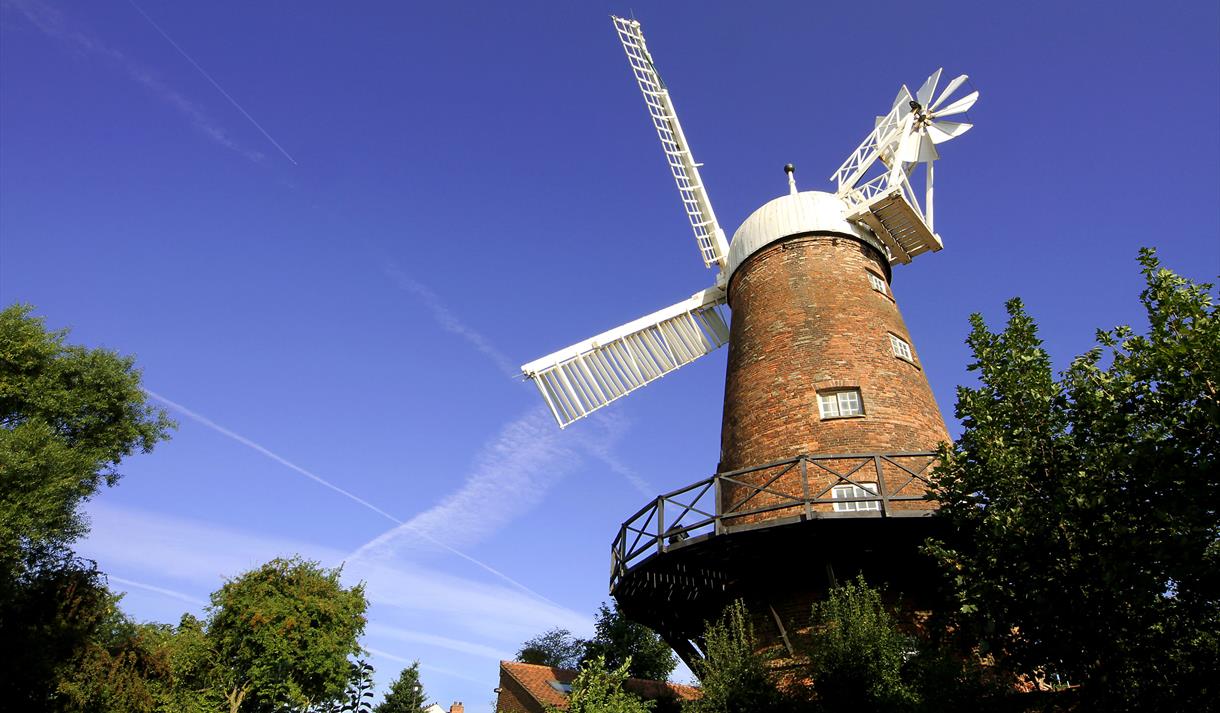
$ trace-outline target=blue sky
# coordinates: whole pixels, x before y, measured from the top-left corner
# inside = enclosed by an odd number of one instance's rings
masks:
[[[108,571],[134,617],[174,622],[230,577],[275,555],[300,552],[366,582],[372,605],[366,642],[382,686],[418,657],[431,697],[488,711],[499,659],[551,625],[588,635],[595,606],[607,598],[608,546],[620,522],[652,496],[707,476],[716,468],[725,352],[719,351],[560,433],[530,386],[512,378],[517,365],[677,301],[710,284],[608,14],[636,12],[673,97],[721,222],[730,233],[754,208],[786,191],[782,164],[795,162],[801,189],[820,189],[905,82],[914,89],[939,65],[981,90],[971,133],[943,147],[937,174],[937,227],[946,249],[895,270],[894,291],[951,431],[955,385],[968,382],[967,314],[979,310],[999,324],[1005,298],[1023,296],[1059,366],[1090,346],[1094,329],[1139,321],[1136,249],[1151,244],[1172,269],[1205,281],[1220,273],[1220,10],[1215,3],[755,3],[429,3],[223,2],[0,0],[0,303],[31,302],[52,327],[71,327],[73,341],[136,354],[148,385],[182,424],[172,441],[125,464],[126,478],[89,504],[94,533],[79,548]]]

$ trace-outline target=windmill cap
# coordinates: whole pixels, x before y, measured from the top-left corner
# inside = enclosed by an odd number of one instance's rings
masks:
[[[844,217],[846,206],[840,198],[833,194],[817,191],[808,191],[781,196],[765,204],[753,212],[734,233],[727,256],[727,275],[730,280],[737,268],[756,252],[770,244],[791,236],[816,233],[835,233],[855,237],[874,247],[883,255],[887,254],[881,242],[868,230]]]

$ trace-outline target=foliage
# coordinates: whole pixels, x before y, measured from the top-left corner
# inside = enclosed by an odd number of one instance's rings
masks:
[[[1220,329],[1210,285],[1193,283],[1161,267],[1152,250],[1139,255],[1147,286],[1140,296],[1149,322],[1148,334],[1138,335],[1128,326],[1097,333],[1098,346],[1076,359],[1057,381],[1034,324],[1019,300],[1009,301],[1007,328],[995,334],[974,314],[969,340],[981,384],[975,388],[959,388],[957,411],[965,430],[956,444],[944,450],[934,495],[953,534],[929,549],[944,565],[957,601],[957,629],[998,657],[999,664],[1036,676],[1053,672],[1081,685],[1083,705],[1095,710],[1204,709],[1216,705],[1220,678],[1220,528],[1215,507],[1220,500],[1220,394]]]
[[[7,556],[32,543],[70,543],[87,530],[78,507],[103,484],[114,485],[120,477],[118,463],[137,450],[149,452],[174,425],[162,410],[148,406],[133,359],[105,350],[65,345],[66,331],[46,331],[42,319],[30,316],[31,306],[15,305],[0,311],[0,478],[0,556]]]
[[[210,713],[225,709],[224,695],[214,679],[214,657],[202,621],[189,613],[182,616],[167,644],[169,656],[171,685],[161,692],[162,710],[178,713]]]
[[[418,713],[426,706],[426,695],[419,677],[419,662],[415,661],[409,666],[403,669],[399,676],[392,684],[383,701],[375,707],[375,713]]]
[[[972,652],[956,652],[943,641],[932,641],[920,639],[917,652],[905,664],[902,671],[903,681],[918,693],[919,704],[914,710],[930,713],[975,713],[980,710],[997,706],[1004,710],[1016,707],[1022,710],[1033,710],[1032,706],[1012,696],[1011,681],[1001,679]],[[1007,706],[1004,697],[1009,696]]]
[[[202,713],[219,709],[221,698],[204,690],[187,674],[196,668],[185,654],[190,651],[190,628],[134,623],[118,608],[119,598],[106,588],[103,576],[92,562],[73,557],[64,547],[34,554],[33,549],[25,554],[29,561],[15,585],[3,591],[0,612],[0,650],[20,653],[21,666],[0,666],[0,697],[15,709],[106,712],[173,711],[177,713]]]
[[[582,661],[579,673],[573,682],[567,708],[563,709],[547,706],[547,713],[560,713],[565,710],[569,713],[650,713],[654,704],[649,701],[645,701],[623,689],[623,683],[630,675],[629,671],[631,663],[630,658],[613,669],[608,669],[605,659],[599,656]]]
[[[880,592],[859,579],[831,589],[827,600],[814,605],[809,633],[797,639],[803,664],[773,669],[754,634],[749,613],[740,600],[727,608],[719,621],[708,624],[705,634],[706,659],[695,667],[702,681],[702,699],[683,703],[685,713],[709,713],[822,711],[826,713],[866,711],[949,713],[972,713],[999,700],[1001,690],[984,680],[983,669],[974,658],[955,655],[934,641],[905,636],[884,603]]]
[[[914,647],[914,642],[899,632],[896,622],[882,601],[880,592],[868,586],[860,575],[855,581],[832,587],[826,600],[814,604],[810,642],[810,671],[819,703],[828,710],[885,711],[909,709],[918,701],[918,695],[912,686],[902,680],[901,671],[905,660]]]
[[[525,663],[570,669],[577,668],[585,648],[586,642],[572,635],[568,629],[554,628],[542,634],[524,642],[516,655],[516,660]]]
[[[173,635],[169,628],[154,624],[136,624],[123,614],[112,601],[108,615],[100,628],[85,645],[81,654],[61,675],[57,687],[58,697],[63,710],[96,713],[150,713],[158,708],[158,703],[171,697],[167,695],[172,680],[167,641]]]
[[[150,710],[154,681],[162,670],[163,660],[150,638],[152,630],[142,630],[122,617],[95,564],[75,557],[68,546],[88,529],[79,508],[104,483],[112,486],[118,481],[120,460],[138,450],[147,452],[174,427],[163,411],[148,406],[133,359],[104,350],[65,345],[66,331],[49,332],[27,305],[15,305],[0,311],[0,648],[10,657],[21,656],[21,665],[0,666],[0,699],[19,709]]]
[[[340,583],[340,570],[325,570],[315,563],[296,559],[276,559],[229,582],[212,595],[207,620],[203,630],[209,655],[202,677],[214,687],[222,691],[231,713],[241,710],[274,710],[283,706],[305,707],[342,698],[351,673],[348,657],[362,653],[357,639],[363,631],[367,604],[361,584],[345,590]]]
[[[20,657],[21,665],[0,665],[0,699],[18,710],[42,710],[51,709],[60,673],[79,657],[112,611],[115,599],[104,586],[102,576],[93,562],[78,559],[65,548],[57,546],[35,546],[9,555],[15,559],[4,562],[5,570],[0,580],[0,649],[7,657]]]
[[[617,669],[630,660],[629,673],[631,677],[666,681],[678,663],[672,649],[656,633],[642,625],[631,621],[622,615],[616,604],[612,610],[603,602],[598,609],[593,638],[585,643],[583,661],[589,661],[599,658],[604,658],[606,665]]]
[[[719,620],[707,623],[704,639],[705,659],[697,664],[695,673],[700,677],[702,695],[699,699],[685,702],[683,706],[684,713],[768,713],[791,710],[791,705],[770,680],[766,660],[759,652],[759,645],[745,604],[739,600],[726,608]]]
[[[317,706],[309,710],[315,710],[321,713],[373,713],[374,709],[372,701],[375,696],[375,683],[373,679],[374,668],[364,660],[349,661],[349,678],[345,692],[340,701]]]

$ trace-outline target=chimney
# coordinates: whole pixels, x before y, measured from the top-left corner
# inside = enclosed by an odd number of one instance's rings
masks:
[[[450,708],[449,713],[464,713],[464,707],[462,701],[457,701],[452,704]]]

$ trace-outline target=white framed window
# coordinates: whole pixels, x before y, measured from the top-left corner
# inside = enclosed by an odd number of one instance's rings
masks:
[[[909,344],[904,340],[893,334],[889,334],[893,356],[912,362],[914,362],[913,353]]]
[[[873,496],[877,494],[877,483],[864,482],[856,484],[835,485],[832,491],[833,499],[840,500]],[[834,511],[839,512],[874,511],[880,511],[880,503],[877,499],[870,501],[846,502],[834,502]]]
[[[839,418],[862,415],[862,404],[859,389],[845,389],[830,392],[818,393],[818,400],[821,419]]]
[[[887,285],[884,279],[871,271],[866,270],[869,282],[873,289],[888,296],[889,293]]]

